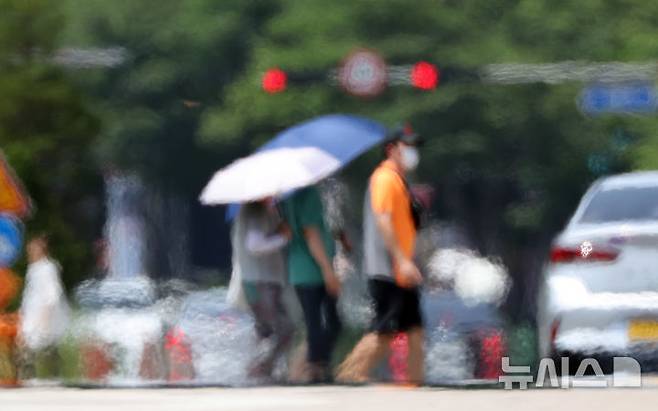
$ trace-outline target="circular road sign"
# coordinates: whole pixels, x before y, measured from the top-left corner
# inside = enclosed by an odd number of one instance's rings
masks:
[[[343,88],[348,92],[354,95],[364,97],[372,97],[381,93],[384,89],[387,83],[386,64],[380,55],[370,50],[357,50],[349,55],[342,64],[339,70],[339,81]]]

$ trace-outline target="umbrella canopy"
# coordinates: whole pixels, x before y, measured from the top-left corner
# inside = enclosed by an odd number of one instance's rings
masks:
[[[200,201],[204,204],[216,204],[239,203],[279,195],[294,189],[316,183],[341,167],[340,161],[320,149],[313,147],[298,147],[296,148],[280,148],[259,152],[236,161],[216,173],[201,194]]]
[[[365,151],[384,140],[388,130],[382,125],[369,119],[357,116],[340,114],[332,114],[314,118],[285,130],[280,133],[267,143],[257,150],[261,151],[284,147],[316,147],[328,153],[339,160],[343,165],[348,163]]]
[[[235,162],[217,173],[202,193],[201,200],[203,204],[215,204],[238,203],[257,199],[272,195],[279,195],[301,187],[316,183],[344,166],[361,154],[385,139],[388,130],[382,125],[366,118],[351,115],[333,114],[318,117],[287,129],[259,148],[255,154]],[[227,212],[228,219],[234,215],[238,208],[234,204]],[[254,187],[246,187],[252,182],[247,183],[246,176],[254,176]],[[291,171],[295,166],[305,169],[297,174]],[[272,163],[272,167],[264,166],[263,158]],[[278,153],[267,156],[261,156],[270,151]],[[231,173],[222,173],[231,169]],[[287,164],[295,162],[299,164]]]

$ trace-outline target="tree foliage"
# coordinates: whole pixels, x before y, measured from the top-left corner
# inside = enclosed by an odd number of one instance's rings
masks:
[[[28,232],[45,231],[51,235],[54,252],[65,268],[64,279],[70,285],[83,275],[89,259],[88,244],[95,228],[93,222],[99,212],[95,198],[97,184],[95,166],[89,155],[89,147],[99,128],[99,122],[89,111],[85,100],[77,90],[70,85],[61,69],[53,65],[51,58],[64,17],[51,2],[38,0],[23,1],[13,0],[1,0],[0,8],[0,95],[0,146],[24,183],[36,206],[36,211],[28,223]]]
[[[217,104],[221,99],[223,87],[232,81],[244,66],[253,34],[271,9],[266,2],[192,0],[183,2],[152,0],[110,2],[99,0],[85,2],[71,1],[66,4],[70,20],[64,44],[82,47],[122,47],[127,51],[127,60],[117,67],[97,70],[80,76],[82,85],[96,98],[96,104],[105,121],[98,148],[99,158],[115,167],[137,171],[152,183],[180,191],[199,191],[200,182],[222,161],[227,161],[233,154],[229,147],[218,147],[212,152],[206,147],[199,149],[196,138],[199,116],[209,104]]]

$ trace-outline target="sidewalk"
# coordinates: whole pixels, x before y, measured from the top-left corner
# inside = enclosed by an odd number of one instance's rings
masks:
[[[342,387],[336,386],[248,388],[232,389],[228,388],[168,389],[109,389],[33,388],[0,390],[0,408],[4,411],[61,411],[67,410],[93,411],[144,411],[269,410],[360,411],[375,409],[379,411],[480,409],[508,411],[512,409],[537,410],[552,410],[564,406],[570,409],[590,409],[601,411],[631,408],[635,411],[644,410],[654,410],[658,399],[658,389],[578,389],[494,390],[421,388],[413,389],[382,385],[363,387]]]

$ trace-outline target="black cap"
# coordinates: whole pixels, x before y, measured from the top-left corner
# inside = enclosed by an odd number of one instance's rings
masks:
[[[417,146],[422,145],[424,141],[412,128],[409,123],[405,123],[404,125],[400,125],[391,130],[388,134],[386,138],[386,143],[392,142],[401,141],[406,144]]]

